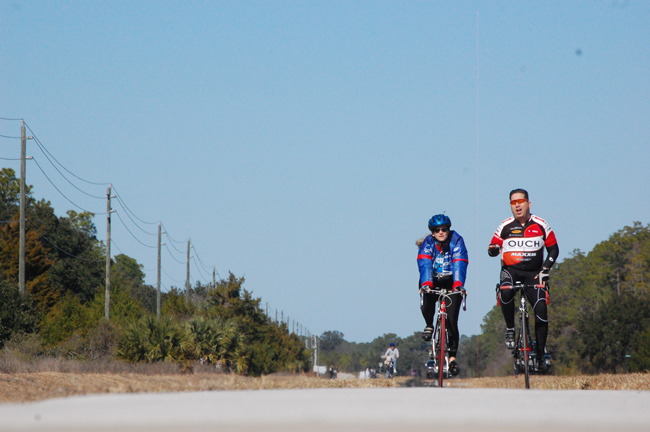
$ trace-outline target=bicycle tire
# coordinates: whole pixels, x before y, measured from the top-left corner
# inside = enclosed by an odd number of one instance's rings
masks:
[[[525,313],[522,313],[521,322],[521,331],[523,343],[523,359],[524,363],[525,383],[525,388],[530,390],[529,368],[528,357],[528,329],[526,315]],[[523,291],[521,295],[524,295]]]
[[[439,357],[439,366],[438,387],[441,388],[443,387],[444,373],[445,349],[446,335],[445,327],[446,315],[446,303],[444,300],[441,302],[440,319],[440,346],[438,355]]]

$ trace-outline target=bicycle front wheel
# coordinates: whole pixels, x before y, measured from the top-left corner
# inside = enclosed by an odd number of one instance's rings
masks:
[[[438,387],[442,389],[443,385],[445,360],[445,351],[446,347],[445,344],[446,342],[445,320],[444,316],[440,321],[440,329],[439,338],[440,342],[438,356],[438,366],[439,370],[438,383]]]

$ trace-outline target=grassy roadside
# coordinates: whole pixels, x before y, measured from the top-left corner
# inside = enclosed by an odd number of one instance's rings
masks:
[[[248,377],[236,375],[208,373],[168,374],[39,372],[27,373],[0,374],[0,403],[35,401],[59,397],[90,394],[112,393],[172,392],[234,390],[287,389],[322,388],[351,388],[429,386],[434,381],[417,381],[404,377],[399,377],[394,380],[376,379],[371,380],[347,379],[332,380],[304,375],[274,375],[258,377]],[[550,376],[531,376],[531,388],[551,390],[650,390],[650,374],[637,373],[624,375],[568,376],[564,377]],[[523,377],[519,376],[454,380],[445,381],[448,386],[454,388],[489,388],[524,389]]]
[[[532,389],[555,390],[642,390],[646,391],[650,390],[650,373],[634,373],[632,374],[611,374],[571,376],[531,376],[530,383]],[[509,376],[507,377],[490,377],[447,381],[450,387],[478,388],[524,389],[524,376]]]
[[[227,374],[203,373],[164,375],[157,375],[126,373],[108,374],[82,373],[39,372],[32,373],[0,374],[0,402],[24,402],[77,395],[105,393],[172,392],[223,390],[297,389],[302,388],[347,388],[392,387],[399,386],[396,382],[384,379],[366,380],[353,379],[333,380],[302,375],[273,375],[258,377],[249,377]]]

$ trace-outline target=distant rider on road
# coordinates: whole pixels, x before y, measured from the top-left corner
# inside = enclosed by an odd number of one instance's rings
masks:
[[[423,332],[424,341],[431,341],[434,329],[433,324],[436,303],[439,299],[439,295],[427,293],[426,289],[443,288],[452,291],[450,304],[447,305],[447,311],[446,325],[449,337],[449,370],[452,375],[456,375],[460,372],[456,361],[459,339],[458,320],[468,265],[468,253],[462,237],[455,231],[450,231],[451,223],[450,218],[442,213],[434,216],[429,220],[428,227],[432,234],[416,242],[420,246],[417,259],[420,275],[419,285],[420,291],[420,305],[422,314],[425,320],[426,326]]]
[[[513,216],[503,221],[496,231],[488,248],[488,254],[493,257],[502,254],[502,266],[500,280],[499,298],[503,315],[506,323],[505,343],[507,348],[513,349],[515,342],[515,316],[514,292],[507,289],[519,281],[526,285],[539,285],[548,281],[550,269],[559,255],[559,250],[554,232],[546,221],[530,213],[531,204],[527,190],[516,189],[510,192],[510,203]],[[537,288],[526,288],[525,293],[535,312],[535,328],[537,348],[538,369],[543,372],[550,367],[550,358],[544,354],[548,330],[547,309],[545,291]],[[547,256],[544,261],[544,248],[546,248]]]
[[[396,370],[397,358],[399,358],[399,350],[395,347],[395,343],[391,342],[389,347],[386,352],[384,356],[388,365],[389,358],[390,359],[392,360],[392,366],[393,374],[395,375],[397,371]],[[390,369],[387,365],[386,376],[386,378],[389,378],[389,375]]]

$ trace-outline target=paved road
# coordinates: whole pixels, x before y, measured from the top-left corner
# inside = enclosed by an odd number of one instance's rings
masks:
[[[25,404],[0,404],[0,431],[163,431],[312,431],[316,432],[334,430],[383,432],[432,430],[475,431],[591,431],[621,430],[626,432],[650,430],[650,392],[620,391],[562,391],[432,388],[374,388],[370,389],[333,389],[232,391],[146,394],[118,394],[72,397]]]

